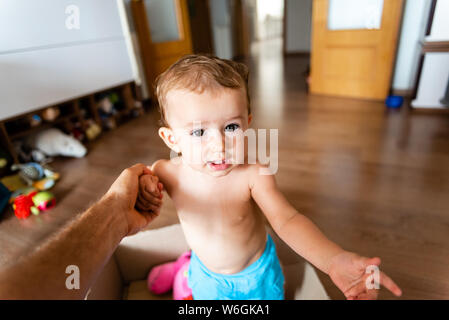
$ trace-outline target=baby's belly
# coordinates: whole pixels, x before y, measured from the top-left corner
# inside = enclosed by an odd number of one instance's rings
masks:
[[[258,219],[242,222],[243,225],[229,225],[225,223],[204,223],[202,224],[186,222],[180,217],[181,222],[188,244],[206,267],[213,272],[224,274],[233,274],[241,271],[254,262],[261,256],[265,248],[266,238],[266,232],[264,223],[262,219]]]

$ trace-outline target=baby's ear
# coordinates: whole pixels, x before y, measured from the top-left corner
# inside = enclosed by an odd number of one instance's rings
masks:
[[[179,147],[176,142],[173,132],[170,128],[165,127],[161,127],[158,132],[161,138],[170,149],[177,153],[180,153],[180,151]]]

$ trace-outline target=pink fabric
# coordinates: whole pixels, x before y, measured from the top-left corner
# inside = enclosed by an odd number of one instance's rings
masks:
[[[155,294],[164,294],[173,288],[173,296],[175,300],[181,300],[188,299],[192,293],[187,282],[187,275],[191,254],[189,250],[180,256],[176,261],[163,264],[152,268],[148,276],[147,281],[148,289]]]

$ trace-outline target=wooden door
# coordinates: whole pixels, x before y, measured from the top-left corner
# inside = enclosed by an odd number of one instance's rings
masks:
[[[348,8],[338,8],[343,14],[338,17],[328,9],[335,10],[338,5],[348,4],[352,0],[314,0],[313,4],[312,25],[311,79],[310,88],[311,93],[368,99],[382,100],[387,97],[390,87],[397,46],[397,40],[402,14],[403,0],[387,0],[376,2],[382,6],[378,11],[378,26],[368,26],[364,28],[354,29],[345,26],[344,18],[341,24],[343,27],[336,27],[331,25],[329,20],[330,14],[334,21],[342,18]],[[374,3],[370,0],[365,3]],[[360,17],[355,16],[355,20]],[[361,5],[361,2],[355,4]]]
[[[212,29],[210,13],[210,4],[209,0],[188,0],[189,18],[190,25],[192,37],[193,52],[198,53],[214,54],[214,50],[212,34]]]
[[[249,28],[248,21],[249,23],[249,18],[246,6],[243,0],[235,0],[231,2],[231,18],[232,28],[233,50],[233,58],[239,60],[249,56]]]
[[[192,46],[191,33],[189,23],[189,15],[186,0],[132,0],[131,7],[134,21],[139,43],[146,81],[150,93],[154,92],[152,86],[156,77],[164,71],[172,64],[184,55],[192,53]]]

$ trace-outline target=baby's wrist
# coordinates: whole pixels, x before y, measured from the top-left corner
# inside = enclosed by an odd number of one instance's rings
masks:
[[[337,261],[339,257],[340,256],[345,253],[347,253],[349,252],[341,248],[337,248],[330,256],[326,264],[325,270],[322,270],[328,275],[329,275],[335,265],[335,261]]]

